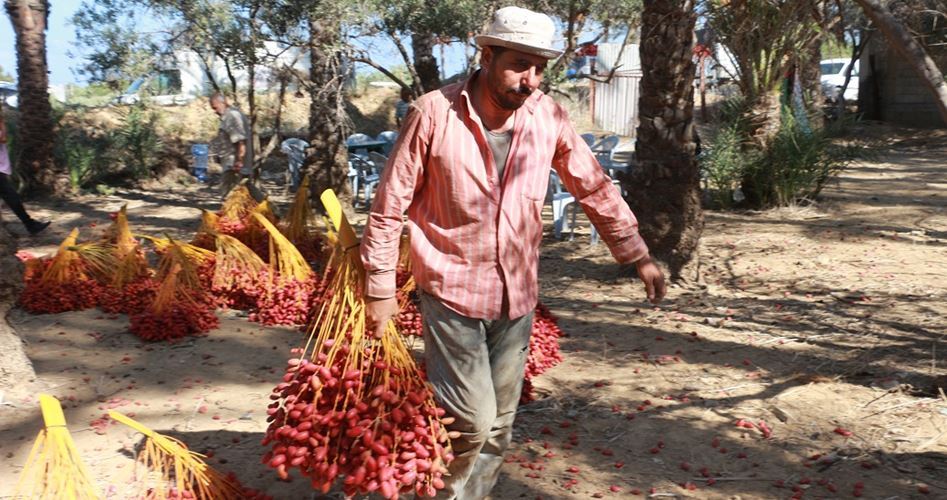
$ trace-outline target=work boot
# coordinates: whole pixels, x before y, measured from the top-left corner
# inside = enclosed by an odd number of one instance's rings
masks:
[[[50,224],[48,221],[42,222],[32,219],[31,219],[24,224],[28,232],[32,235],[36,235],[40,233],[46,229]]]

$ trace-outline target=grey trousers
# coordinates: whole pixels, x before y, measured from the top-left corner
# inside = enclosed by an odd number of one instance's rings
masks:
[[[513,424],[523,384],[525,364],[528,353],[533,313],[514,319],[484,320],[465,317],[449,309],[432,296],[422,292],[420,309],[423,316],[426,371],[437,401],[455,421],[448,429],[460,432],[460,437],[451,441],[455,459],[449,466],[449,476],[444,477],[446,486],[436,498],[463,500],[478,500],[486,497],[496,483],[503,460],[503,453],[511,443]]]
[[[222,198],[226,198],[231,191],[245,179],[247,180],[247,187],[252,197],[258,202],[262,202],[266,197],[264,193],[260,190],[250,178],[237,171],[226,167],[221,176],[220,185],[220,193]]]

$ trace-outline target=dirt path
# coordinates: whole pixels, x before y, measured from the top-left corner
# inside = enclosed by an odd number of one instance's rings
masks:
[[[554,498],[625,497],[635,491],[687,498],[790,498],[794,487],[807,497],[847,498],[858,492],[866,498],[945,498],[947,491],[947,400],[937,389],[947,387],[947,217],[947,136],[937,133],[896,137],[882,156],[844,173],[817,207],[746,214],[708,212],[702,263],[706,286],[674,289],[660,309],[646,305],[641,288],[612,262],[604,246],[589,247],[586,224],[573,241],[547,240],[541,265],[542,299],[560,318],[564,362],[536,381],[540,400],[520,408],[514,443],[493,498]],[[97,431],[92,424],[111,406],[214,456],[209,462],[280,499],[310,498],[310,488],[304,481],[281,483],[259,461],[267,395],[281,373],[288,350],[303,340],[294,330],[263,327],[224,313],[219,331],[177,344],[145,344],[126,333],[127,319],[91,311],[34,317],[18,311],[10,318],[26,341],[42,385],[66,403],[66,414],[77,445],[111,498],[125,498],[137,436],[116,424]],[[34,212],[56,219],[56,230],[38,240],[20,240],[38,254],[52,249],[71,227],[103,223],[126,199],[135,231],[190,236],[198,226],[198,206],[216,208],[213,190],[183,186],[164,191],[120,192],[109,198],[84,198],[56,204],[33,204]],[[0,497],[9,495],[41,422],[34,400],[15,399],[0,407]],[[772,429],[768,438],[757,428],[737,428],[739,418]]]

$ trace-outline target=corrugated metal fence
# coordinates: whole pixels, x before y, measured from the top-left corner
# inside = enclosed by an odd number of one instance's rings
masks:
[[[593,120],[597,127],[625,136],[634,137],[638,121],[638,108],[639,84],[642,74],[639,56],[639,46],[635,44],[628,44],[621,55],[620,65],[609,84],[592,81],[592,92]],[[596,67],[599,76],[606,76],[618,60],[621,44],[599,44]]]

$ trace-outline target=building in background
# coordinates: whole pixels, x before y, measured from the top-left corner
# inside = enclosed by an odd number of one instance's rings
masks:
[[[238,88],[243,89],[248,86],[249,76],[245,68],[231,68],[230,73],[223,59],[212,55],[203,56],[197,52],[189,49],[180,49],[160,59],[156,64],[153,71],[134,80],[122,94],[114,99],[116,104],[133,104],[144,98],[157,105],[176,105],[185,104],[198,97],[205,96],[212,92],[214,81],[222,89],[230,90],[231,84],[231,75],[236,82]],[[289,68],[308,79],[309,61],[308,52],[293,47],[287,48],[275,42],[266,42],[258,55],[262,63],[255,68],[254,84],[257,91],[265,91],[276,86],[278,73]]]
[[[939,113],[934,97],[929,89],[913,70],[911,66],[887,41],[880,33],[876,33],[868,43],[860,59],[858,92],[859,110],[865,118],[890,122],[895,124],[918,127],[947,127]],[[947,40],[947,29],[941,27],[939,32],[923,35],[927,42],[925,49],[941,71],[947,74]]]

